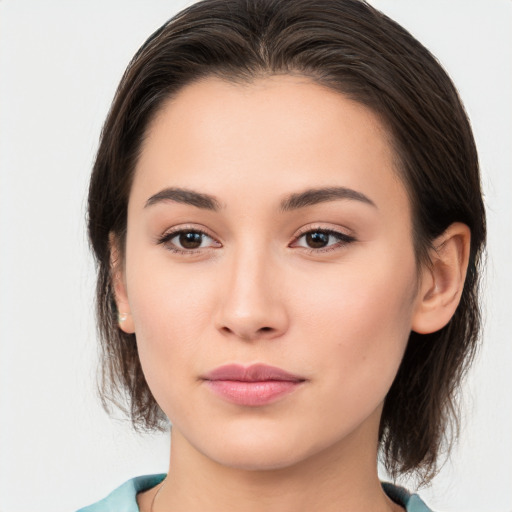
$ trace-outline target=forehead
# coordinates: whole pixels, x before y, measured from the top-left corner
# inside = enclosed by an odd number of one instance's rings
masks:
[[[196,81],[182,88],[164,103],[148,127],[146,140],[171,135],[175,137],[185,136],[195,142],[218,144],[228,137],[239,142],[250,142],[252,146],[263,142],[268,151],[276,146],[285,150],[287,142],[298,142],[301,137],[316,143],[312,136],[328,141],[327,132],[331,131],[331,141],[337,138],[337,145],[344,146],[356,143],[358,138],[372,135],[375,149],[383,149],[389,153],[388,133],[376,114],[368,108],[340,93],[319,84],[306,76],[286,75],[273,75],[248,82],[234,82],[215,77],[207,77]],[[273,145],[269,145],[272,134],[279,134]]]
[[[185,87],[165,103],[149,126],[138,163],[132,192],[135,196],[142,187],[140,202],[163,187],[176,186],[198,189],[219,197],[248,188],[255,192],[263,190],[268,194],[285,194],[313,186],[342,186],[367,189],[362,193],[380,196],[404,196],[404,190],[394,166],[394,156],[387,132],[380,120],[371,110],[339,93],[318,84],[307,77],[280,75],[256,79],[249,83],[239,84],[212,77],[195,82]]]

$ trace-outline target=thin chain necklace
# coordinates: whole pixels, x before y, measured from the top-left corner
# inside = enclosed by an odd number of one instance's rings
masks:
[[[166,482],[166,480],[165,478],[162,484],[155,494],[152,500],[149,512],[153,512],[154,504],[157,497],[161,491],[164,487]],[[390,504],[389,506],[391,506]],[[399,506],[401,506],[400,504]]]
[[[162,484],[155,494],[151,503],[150,512],[153,512],[153,509],[155,501],[157,497],[163,488],[164,488],[166,481],[165,479]]]

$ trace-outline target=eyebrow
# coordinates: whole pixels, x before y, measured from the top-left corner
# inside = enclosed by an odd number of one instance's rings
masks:
[[[146,202],[145,207],[147,207],[162,202],[171,201],[179,203],[191,205],[201,209],[216,211],[220,210],[220,203],[216,198],[210,195],[181,188],[166,188],[151,196]]]
[[[284,212],[314,205],[319,203],[337,200],[353,200],[361,202],[377,208],[376,204],[372,200],[362,193],[346,187],[324,187],[326,188],[309,189],[303,192],[291,194],[281,204],[281,210]]]
[[[280,209],[284,212],[294,210],[326,202],[337,200],[353,200],[361,202],[377,208],[376,204],[372,200],[362,193],[346,187],[323,187],[325,188],[309,189],[299,193],[294,193],[286,197],[281,203]],[[145,204],[145,208],[159,203],[170,201],[193,206],[202,209],[217,211],[221,209],[220,201],[213,196],[187,189],[171,187],[164,189],[150,197]]]

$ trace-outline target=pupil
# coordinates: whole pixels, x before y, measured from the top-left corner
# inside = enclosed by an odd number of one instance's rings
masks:
[[[181,233],[179,237],[179,241],[182,247],[189,249],[195,249],[200,247],[202,242],[202,234],[195,232],[187,232],[185,233]]]
[[[329,236],[328,234],[319,232],[315,232],[306,234],[306,241],[308,246],[312,248],[320,248],[324,247],[328,244]]]

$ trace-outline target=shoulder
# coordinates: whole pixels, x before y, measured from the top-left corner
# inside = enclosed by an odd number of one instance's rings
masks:
[[[136,498],[137,494],[155,486],[165,478],[165,474],[155,474],[136,477],[129,480],[114,490],[105,498],[93,504],[80,509],[78,512],[139,512]]]
[[[412,494],[404,488],[387,482],[383,482],[382,486],[387,495],[394,501],[405,508],[407,512],[433,512],[422,500],[417,494]]]

